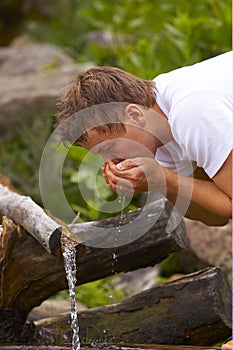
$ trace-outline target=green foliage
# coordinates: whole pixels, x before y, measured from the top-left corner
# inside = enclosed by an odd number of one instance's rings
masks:
[[[94,62],[98,65],[117,66],[145,79],[154,78],[157,74],[179,67],[197,62],[231,49],[231,0],[199,0],[195,1],[179,0],[120,0],[113,2],[106,0],[87,1],[75,0],[58,0],[54,2],[53,18],[47,21],[31,20],[25,24],[25,31],[38,40],[55,44],[64,48],[67,53],[75,58],[77,62]],[[86,158],[87,152],[80,148],[72,147],[68,153],[63,170],[63,184],[66,197],[74,211],[81,213],[81,219],[85,221],[98,220],[114,214],[104,212],[108,202],[116,199],[116,195],[107,187],[100,172],[96,174],[96,188],[93,184],[92,170],[99,165],[100,159],[91,155]],[[41,155],[46,141],[51,131],[51,121],[47,125],[21,126],[18,137],[0,146],[0,167],[13,181],[16,186],[25,194],[29,195],[37,202],[41,204],[38,182],[38,172]],[[112,302],[122,296],[121,292],[112,290],[108,279],[90,283],[77,288],[77,299],[90,307],[97,306],[109,303],[109,295],[113,295]],[[161,265],[163,277],[181,271],[176,256],[172,254]],[[96,32],[108,34],[111,40],[104,45],[90,39],[90,33]],[[128,208],[132,210],[136,208],[138,204],[137,197]],[[43,69],[50,70],[57,68],[55,63]],[[80,186],[85,193],[83,198]],[[101,199],[101,195],[105,200],[104,205]]]
[[[123,291],[118,288],[115,288],[111,283],[111,278],[106,278],[96,281],[92,282],[76,287],[76,297],[77,301],[84,304],[88,308],[92,308],[112,303],[120,300],[125,297]],[[62,291],[56,295],[56,299],[69,299],[69,295],[68,291]]]
[[[176,253],[172,253],[164,260],[160,263],[161,275],[166,278],[176,273],[181,273],[183,272],[179,263],[179,261]]]
[[[62,47],[79,62],[95,61],[97,65],[112,65],[120,67],[136,75],[149,79],[153,78],[159,73],[185,65],[194,63],[231,49],[231,4],[229,0],[200,0],[195,2],[184,0],[163,0],[120,0],[116,2],[111,2],[107,0],[87,1],[75,0],[58,0],[54,9],[54,14],[52,20],[27,22],[26,30],[38,40],[53,43]],[[86,152],[80,148],[72,147],[68,154],[63,171],[63,181],[65,193],[73,210],[81,213],[82,220],[97,220],[110,216],[105,210],[108,201],[116,200],[116,195],[107,187],[100,172],[96,175],[96,187],[92,177],[93,168],[97,167],[100,160],[95,157],[86,158]],[[90,40],[90,34],[94,32],[107,34],[110,38],[107,44],[102,44],[96,40]],[[29,150],[34,148],[32,139],[30,141]],[[85,199],[80,190],[80,185],[85,193]],[[54,68],[53,66],[44,68],[49,70]],[[136,200],[133,204],[133,207],[137,206]],[[106,200],[104,205],[101,197]],[[82,163],[82,170],[78,169]]]
[[[113,2],[106,0],[99,0],[94,2],[89,0],[83,2],[79,0],[68,1],[60,0],[57,4],[53,21],[45,23],[31,23],[28,28],[37,39],[53,42],[66,48],[79,61],[94,61],[98,65],[115,65],[141,77],[151,79],[160,72],[196,62],[231,49],[231,4],[229,0],[201,0],[195,2],[184,0],[173,1],[169,0],[162,1],[158,0],[124,0]],[[113,39],[108,45],[102,45],[89,39],[89,34],[95,31],[106,33]]]
[[[77,287],[77,300],[83,303],[89,308],[91,308],[108,304],[112,302],[118,301],[124,297],[124,293],[119,289],[113,287],[109,281],[109,279],[104,279],[102,280],[94,281],[79,287]]]
[[[5,175],[6,175],[12,180],[15,187],[19,189],[23,194],[31,196],[37,203],[42,204],[41,201],[39,189],[39,169],[40,161],[43,149],[51,132],[52,126],[52,118],[46,122],[32,116],[32,120],[31,125],[21,124],[17,127],[18,132],[14,139],[5,142],[0,145],[0,169],[3,169]],[[41,132],[38,134],[38,129]]]

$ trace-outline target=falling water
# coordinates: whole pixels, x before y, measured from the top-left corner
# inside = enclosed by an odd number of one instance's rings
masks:
[[[117,230],[118,228],[118,233],[122,232],[121,231],[121,226],[123,223],[123,219],[124,211],[125,201],[126,197],[125,196],[121,194],[119,197],[119,203],[121,203],[121,211],[120,215],[119,224]]]
[[[76,307],[75,289],[76,283],[76,251],[75,247],[71,242],[66,240],[62,242],[63,248],[63,253],[65,269],[68,283],[70,299],[71,319],[71,328],[73,333],[72,344],[72,350],[80,350],[79,328]]]
[[[124,195],[123,196],[121,191],[119,191],[119,197],[118,201],[121,205],[121,210],[120,215],[119,222],[116,228],[115,241],[115,246],[117,246],[118,238],[118,237],[121,232],[121,227],[123,223],[123,219],[124,211],[125,201],[126,197]],[[112,256],[112,272],[115,273],[115,267],[118,261],[118,257],[115,251],[114,253],[113,251]]]

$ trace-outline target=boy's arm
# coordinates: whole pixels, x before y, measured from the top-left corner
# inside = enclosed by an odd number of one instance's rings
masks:
[[[160,166],[155,160],[148,158],[137,158],[130,160],[126,160],[121,163],[122,167],[119,171],[120,166],[110,162],[106,170],[105,169],[107,181],[110,187],[115,190],[117,189],[117,184],[121,179],[130,181],[131,187],[132,185],[135,194],[148,189],[148,182],[150,182],[149,190],[155,188],[161,190],[172,203],[176,206],[178,211],[183,215],[189,218],[201,221],[208,225],[222,225],[226,224],[232,214],[231,193],[231,154],[221,168],[212,180],[208,181],[198,178],[187,177],[176,173],[166,168]],[[166,186],[163,185],[165,180]],[[128,192],[126,187],[125,191]],[[125,186],[127,187],[126,181]]]
[[[186,212],[185,216],[191,219],[199,220],[208,225],[214,225],[214,226],[226,224],[231,216],[232,212],[231,189],[231,154],[218,172],[211,181],[207,181],[202,178],[192,178],[176,174],[163,167],[163,171],[165,175],[167,187],[167,197],[177,208],[182,214],[182,199],[177,201],[177,194],[186,201],[190,198],[190,203]]]

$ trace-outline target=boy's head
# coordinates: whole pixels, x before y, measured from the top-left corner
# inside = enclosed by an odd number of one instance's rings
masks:
[[[107,112],[110,108],[104,108],[103,119],[103,125],[96,129],[102,133],[123,133],[125,130],[123,123],[119,119],[119,111],[126,105],[130,103],[138,104],[150,108],[155,104],[154,84],[153,81],[141,79],[118,68],[112,67],[94,67],[79,75],[78,79],[67,87],[65,94],[59,99],[58,108],[57,121],[56,126],[61,125],[65,120],[68,127],[62,128],[61,141],[70,141],[71,137],[68,135],[72,130],[74,123],[69,123],[68,119],[76,113],[78,119],[80,114],[79,112],[89,107],[103,104],[120,103],[116,113],[111,113],[111,118],[108,120]],[[91,123],[95,124],[97,116],[96,112],[90,108],[86,114],[88,116],[87,129],[91,128]],[[86,136],[85,132],[78,138],[77,143],[84,140]],[[103,110],[97,108],[98,112],[98,118],[102,118],[101,114]],[[83,117],[82,125],[84,128],[85,120],[85,113],[80,113]],[[116,118],[114,119],[114,114]]]

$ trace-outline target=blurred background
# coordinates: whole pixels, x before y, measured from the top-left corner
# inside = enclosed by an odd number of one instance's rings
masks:
[[[28,195],[42,205],[38,187],[38,167],[43,147],[50,133],[56,108],[56,99],[59,95],[62,87],[74,79],[79,72],[92,65],[107,65],[119,67],[145,79],[152,79],[160,73],[186,65],[194,63],[225,52],[231,48],[231,4],[229,0],[198,0],[194,3],[183,0],[128,0],[112,2],[105,0],[92,1],[84,0],[2,0],[0,6],[0,71],[2,83],[0,90],[0,136],[2,141],[0,147],[0,166],[19,190]],[[88,181],[88,171],[81,177],[86,184],[89,195],[85,203],[80,198],[77,185],[77,168],[86,151],[71,149],[64,170],[64,188],[70,203],[74,210],[81,211],[82,220],[95,220],[107,216],[101,210],[101,205],[93,192],[93,186]],[[115,196],[99,178],[99,185],[106,199]],[[95,159],[89,159],[92,165]],[[92,208],[92,202],[97,210]]]
[[[116,66],[145,79],[153,79],[156,75],[176,68],[195,63],[227,51],[231,49],[231,0],[198,0],[194,1],[180,0],[121,0],[112,2],[108,0],[1,0],[0,5],[0,170],[0,181],[7,183],[10,179],[13,186],[23,194],[31,196],[38,204],[42,206],[38,183],[38,171],[42,152],[48,138],[52,131],[57,100],[65,85],[75,79],[78,73],[94,65]],[[97,161],[95,157],[85,157],[86,151],[71,147],[66,159],[63,170],[63,187],[69,203],[75,212],[81,212],[81,219],[85,221],[102,219],[111,215],[104,212],[104,206],[93,186],[91,170]],[[99,298],[99,304],[108,302],[109,284],[98,280],[89,288],[80,289],[80,300],[92,300],[92,306],[98,304],[95,300]],[[175,272],[191,272],[198,267],[193,266],[187,271],[179,265],[177,256],[171,256],[169,263],[163,262],[160,268],[165,279]],[[98,190],[106,200],[111,201],[116,195],[105,185],[102,175],[98,172],[97,181]],[[87,195],[84,201],[79,191],[77,172],[82,162],[86,163],[80,176]],[[141,197],[137,195],[126,210],[133,210],[140,205]],[[96,299],[90,298],[90,288],[94,288]],[[100,291],[102,283],[104,292],[98,296],[96,290]],[[116,293],[116,297],[122,297],[122,293]],[[202,259],[210,263],[205,255]]]

